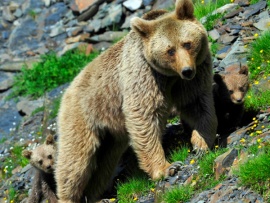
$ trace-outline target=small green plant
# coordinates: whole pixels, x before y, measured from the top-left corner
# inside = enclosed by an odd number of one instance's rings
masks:
[[[170,154],[170,158],[171,162],[181,161],[184,162],[188,156],[190,150],[189,149],[187,146],[183,146],[175,150],[173,150]]]
[[[127,182],[123,183],[119,183],[117,186],[117,196],[119,200],[119,203],[125,203],[136,202],[136,201],[140,195],[141,196],[145,194],[153,189],[155,185],[155,183],[149,179],[146,175],[144,175],[140,174],[142,175],[137,175],[129,179],[128,180]]]
[[[270,148],[269,146],[267,147],[263,147],[265,148],[260,150],[263,152],[257,154],[256,156],[245,163],[241,165],[240,164],[239,170],[235,172],[238,175],[242,185],[249,187],[254,190],[258,191],[261,194],[266,198],[268,203],[270,200],[270,194],[269,190],[270,182]]]
[[[266,31],[251,44],[250,50],[248,55],[249,59],[248,67],[249,67],[250,76],[251,80],[258,80],[264,77],[265,77],[269,76],[270,72],[270,47],[268,46],[270,42],[270,30],[269,30],[267,31]],[[256,32],[255,37],[259,36]]]
[[[2,172],[3,176],[3,177],[7,178],[11,176],[12,175],[12,171],[18,166],[22,166],[23,167],[27,165],[29,160],[22,156],[22,152],[24,148],[21,146],[17,146],[15,145],[10,151],[11,155],[7,158],[5,160],[3,164]]]
[[[207,17],[207,21],[203,24],[207,31],[209,31],[213,29],[215,24],[217,23],[217,21],[221,19],[224,15],[224,14],[217,13],[217,14],[210,15]]]
[[[24,66],[21,73],[15,77],[15,80],[12,95],[11,93],[10,98],[15,97],[20,95],[25,96],[30,96],[34,98],[40,97],[46,92],[63,84],[71,81],[87,63],[94,59],[99,53],[93,53],[88,56],[81,52],[77,50],[67,52],[67,53],[61,57],[58,57],[55,53],[51,53],[41,56],[41,62],[34,64],[32,68],[30,69]]]
[[[162,199],[163,199],[164,202],[169,203],[182,203],[187,201],[191,198],[194,193],[194,188],[192,186],[188,185],[188,186],[175,187],[171,189],[170,189],[166,192],[165,193]]]
[[[167,120],[167,123],[174,124],[179,123],[180,119],[180,117],[178,116],[176,116]]]
[[[5,191],[5,195],[6,195],[5,199],[8,201],[6,202],[13,203],[17,202],[18,198],[18,193],[17,193],[15,188],[11,185],[10,185],[8,190]]]
[[[36,19],[37,15],[37,12],[34,10],[29,10],[28,13],[28,15],[34,19]]]

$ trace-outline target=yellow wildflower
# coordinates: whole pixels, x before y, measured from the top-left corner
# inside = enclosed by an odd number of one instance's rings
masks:
[[[267,24],[268,28],[270,26],[270,22],[268,22]]]
[[[246,45],[248,44],[244,45],[244,49],[245,48],[249,47]]]
[[[14,203],[14,200],[11,200],[10,203]]]
[[[230,0],[232,4],[234,1],[234,0]]]
[[[252,62],[254,59],[255,58],[251,58]]]
[[[260,145],[258,146],[259,150],[262,146]]]
[[[258,140],[257,138],[257,142],[260,143],[261,141],[260,137]]]
[[[261,67],[260,66],[256,68],[258,69],[259,71]]]
[[[258,123],[258,120],[253,121],[256,123]]]
[[[218,148],[220,146],[216,145],[215,148]]]
[[[245,139],[243,138],[239,141],[242,143],[246,142],[245,141]]]
[[[258,131],[260,130],[256,131],[257,134],[261,134],[262,132],[263,131]]]
[[[260,34],[256,33],[255,32],[254,37],[258,37],[259,35]]]
[[[263,126],[262,124],[261,128],[265,128],[264,124]]]
[[[195,160],[193,158],[190,162],[190,164],[194,164],[195,162]]]
[[[251,133],[250,136],[253,136],[254,134],[255,133]]]
[[[204,0],[202,0],[201,3],[204,4],[205,3]]]
[[[260,53],[263,53],[264,51],[265,50],[260,50]]]
[[[188,149],[188,153],[190,153],[190,149]]]
[[[268,61],[267,59],[267,63],[270,63],[269,59]]]
[[[246,97],[251,98],[251,96],[249,95]]]
[[[134,197],[133,200],[136,201],[139,199],[136,197]]]
[[[252,120],[256,120],[256,118],[254,116]]]
[[[259,84],[259,81],[255,81],[254,84],[257,85]]]
[[[155,189],[153,188],[150,189],[152,190],[150,191],[155,192]]]
[[[114,202],[116,199],[115,198],[111,198],[110,201],[110,202]]]

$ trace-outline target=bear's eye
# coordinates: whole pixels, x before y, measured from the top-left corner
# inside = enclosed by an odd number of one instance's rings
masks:
[[[183,46],[186,50],[190,50],[191,48],[191,43],[189,42],[185,43],[184,42]]]
[[[43,161],[41,159],[38,163],[41,165],[42,165]]]
[[[233,94],[233,90],[229,90],[229,94]]]
[[[52,159],[52,155],[48,155],[47,159],[48,157],[48,159]]]
[[[176,49],[172,48],[167,51],[167,52],[170,56],[174,56],[175,52],[175,50]]]
[[[244,87],[239,87],[239,91],[244,92],[245,92],[245,91]]]

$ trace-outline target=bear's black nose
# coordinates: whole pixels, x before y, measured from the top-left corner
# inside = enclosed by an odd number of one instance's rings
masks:
[[[239,103],[243,102],[242,101],[242,99],[237,99],[236,101]]]
[[[189,67],[184,67],[182,71],[182,75],[187,79],[192,79],[193,75],[193,70]]]
[[[51,169],[51,168],[50,164],[48,167],[47,165],[47,169]]]

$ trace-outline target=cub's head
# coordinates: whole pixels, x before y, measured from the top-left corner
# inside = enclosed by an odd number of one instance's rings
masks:
[[[227,101],[230,101],[236,104],[242,104],[244,101],[245,96],[248,90],[249,85],[248,74],[248,69],[246,66],[242,66],[239,72],[237,73],[229,73],[221,75],[219,74],[215,74],[214,76],[214,80],[218,87],[219,96],[223,99]]]
[[[143,47],[144,56],[147,61],[154,69],[162,74],[169,76],[180,75],[181,79],[192,80],[196,73],[196,67],[202,63],[207,57],[209,52],[207,34],[204,28],[194,17],[194,8],[191,0],[176,0],[176,7],[175,11],[169,13],[162,11],[153,12],[141,18],[136,17],[131,20],[131,26],[133,31],[138,34],[143,43]]]
[[[34,167],[47,173],[52,173],[54,169],[54,165],[56,150],[54,139],[52,135],[48,135],[46,139],[45,143],[37,147],[33,150],[32,151],[28,150],[24,150],[22,153],[23,156],[30,160],[30,162]]]

